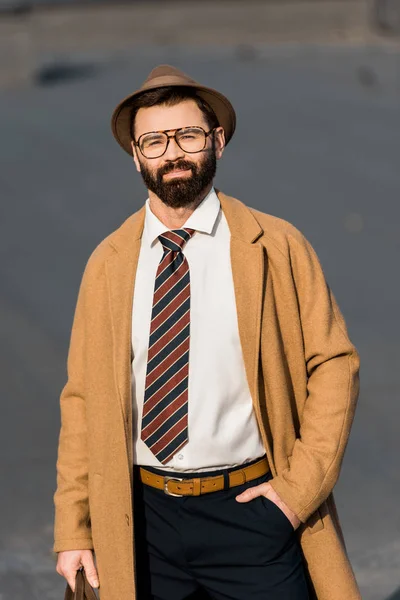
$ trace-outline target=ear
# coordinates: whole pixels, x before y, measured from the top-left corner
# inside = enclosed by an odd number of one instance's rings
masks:
[[[216,158],[219,159],[221,158],[225,148],[226,143],[225,140],[225,135],[223,127],[220,126],[214,131],[215,141]]]
[[[136,166],[137,171],[139,172],[141,171],[140,164],[139,159],[138,161],[137,147],[134,143],[132,139],[131,141],[132,152],[133,154],[133,159]]]

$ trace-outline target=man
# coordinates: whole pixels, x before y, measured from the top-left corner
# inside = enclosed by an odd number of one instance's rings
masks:
[[[113,133],[121,147],[130,154],[148,189],[148,201],[95,249],[85,269],[76,306],[68,358],[68,380],[60,396],[62,422],[58,453],[54,552],[58,553],[57,570],[74,590],[76,571],[83,566],[91,585],[99,588],[102,600],[182,600],[189,598],[276,600],[351,600],[361,598],[346,552],[332,492],[337,481],[354,414],[358,393],[359,357],[348,336],[346,326],[313,248],[300,232],[289,222],[255,210],[213,188],[216,165],[235,130],[235,112],[229,100],[216,90],[200,85],[177,69],[163,65],[153,70],[141,88],[117,105],[112,118]]]

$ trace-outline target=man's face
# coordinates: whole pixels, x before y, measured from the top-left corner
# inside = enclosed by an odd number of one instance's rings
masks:
[[[166,152],[161,157],[151,159],[145,158],[137,147],[132,144],[134,159],[137,169],[141,174],[146,187],[160,198],[162,202],[171,207],[176,208],[188,206],[194,203],[210,185],[216,173],[216,162],[222,155],[224,144],[223,127],[219,127],[207,137],[205,149],[196,153],[186,153],[177,144],[174,139],[170,139]],[[207,133],[210,129],[205,117],[194,100],[187,100],[171,107],[162,105],[148,108],[141,108],[136,115],[134,133],[136,142],[142,134],[156,131],[173,130],[184,127],[201,126]]]

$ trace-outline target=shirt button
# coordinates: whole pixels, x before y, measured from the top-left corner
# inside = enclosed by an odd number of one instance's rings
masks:
[[[184,457],[184,455],[183,454],[179,454],[178,457],[178,459],[182,460]]]

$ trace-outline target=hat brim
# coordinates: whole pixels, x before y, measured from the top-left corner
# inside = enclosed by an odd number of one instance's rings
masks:
[[[219,125],[223,127],[225,135],[225,143],[228,144],[232,137],[236,127],[236,116],[234,108],[228,99],[221,93],[211,88],[188,82],[184,83],[180,80],[176,82],[171,82],[171,78],[168,78],[169,81],[164,84],[157,83],[135,92],[128,96],[120,102],[113,112],[111,120],[111,126],[113,134],[118,143],[129,155],[133,155],[131,143],[131,107],[133,100],[148,91],[164,87],[176,86],[183,87],[195,88],[199,96],[208,103],[216,115]]]

